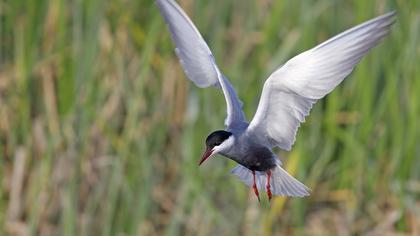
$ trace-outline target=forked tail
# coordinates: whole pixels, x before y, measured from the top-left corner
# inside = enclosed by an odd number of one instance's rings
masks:
[[[279,195],[297,197],[304,197],[309,195],[310,189],[300,182],[293,177],[288,173],[278,164],[275,168],[271,169],[271,176],[270,183],[271,193],[275,195]],[[252,171],[241,165],[238,165],[230,172],[240,178],[247,186],[251,187],[253,184],[253,178]],[[267,172],[255,171],[255,178],[257,189],[266,191],[267,177]]]

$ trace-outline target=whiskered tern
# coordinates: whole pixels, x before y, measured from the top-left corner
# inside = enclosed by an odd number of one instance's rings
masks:
[[[225,130],[218,130],[211,133],[206,140],[206,150],[199,163],[200,165],[214,155],[219,154],[239,163],[231,172],[239,178],[247,185],[252,187],[259,201],[259,190],[265,190],[270,201],[273,195],[282,195],[296,197],[303,197],[309,195],[310,189],[287,173],[282,167],[282,163],[271,150],[276,147],[289,151],[294,143],[298,127],[305,119],[314,104],[329,93],[349,75],[357,64],[367,52],[389,34],[391,25],[395,22],[395,12],[390,12],[354,27],[322,43],[317,46],[294,57],[273,72],[265,82],[263,88],[257,110],[252,120],[248,122],[242,109],[242,103],[227,78],[221,73],[209,48],[197,29],[179,5],[174,0],[156,0],[157,5],[169,28],[172,38],[176,45],[176,52],[187,76],[194,84],[201,88],[213,86],[222,89],[227,104],[227,116],[225,120]]]

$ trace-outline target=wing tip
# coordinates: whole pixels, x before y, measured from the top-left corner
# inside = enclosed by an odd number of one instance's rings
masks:
[[[384,16],[388,17],[389,16],[393,16],[391,17],[397,16],[397,11],[396,10],[392,10],[388,12],[383,15]]]

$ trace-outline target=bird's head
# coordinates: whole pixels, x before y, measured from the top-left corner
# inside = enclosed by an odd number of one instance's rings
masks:
[[[232,137],[232,133],[227,131],[222,130],[218,130],[213,132],[207,137],[206,142],[206,150],[201,159],[199,163],[200,166],[205,160],[206,160],[210,157],[213,156],[218,153],[222,152],[233,144],[232,139],[229,137]]]

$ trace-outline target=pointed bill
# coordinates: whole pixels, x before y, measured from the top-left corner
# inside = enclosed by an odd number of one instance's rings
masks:
[[[199,166],[206,160],[214,154],[214,149],[211,149],[207,148],[200,161],[199,162]]]

